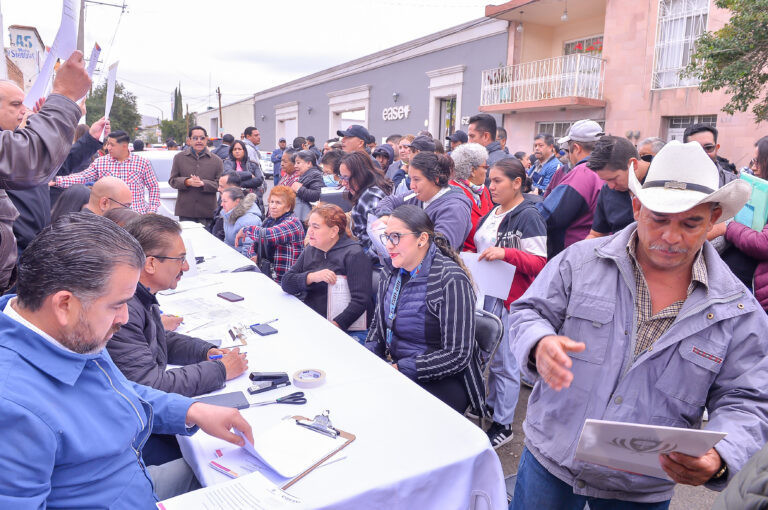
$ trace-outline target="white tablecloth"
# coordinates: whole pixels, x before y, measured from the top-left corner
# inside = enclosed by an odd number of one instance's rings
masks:
[[[365,509],[501,509],[506,508],[506,494],[500,462],[483,431],[375,356],[260,273],[244,272],[225,274],[203,274],[188,280],[205,280],[209,285],[159,297],[162,308],[171,308],[192,298],[217,303],[221,311],[234,304],[247,312],[241,321],[245,324],[276,317],[278,321],[272,324],[279,333],[265,337],[248,335],[249,371],[284,371],[290,374],[303,368],[320,368],[328,374],[325,384],[315,389],[303,389],[309,401],[303,406],[275,405],[241,410],[256,434],[287,416],[298,414],[311,418],[327,409],[335,426],[356,435],[357,439],[336,456],[342,460],[319,467],[287,491],[303,499],[308,508]],[[204,486],[223,482],[229,478],[207,466],[218,450],[225,452],[238,447],[200,432],[193,436],[178,438],[184,456]],[[247,260],[201,229],[185,229],[185,240],[192,244],[196,255],[215,254],[241,267]],[[292,386],[252,396],[245,392],[250,382],[246,374],[228,382],[223,392],[242,390],[251,402],[273,399],[298,390]],[[217,292],[231,291],[246,298],[241,303],[231,303],[215,297]],[[281,480],[268,472],[263,473],[277,483]]]

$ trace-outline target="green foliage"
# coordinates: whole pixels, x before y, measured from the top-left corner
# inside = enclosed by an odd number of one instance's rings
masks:
[[[137,128],[141,125],[141,117],[137,109],[136,99],[135,95],[125,89],[122,83],[117,82],[115,85],[115,92],[110,113],[110,123],[112,131],[123,130],[132,138],[136,137]],[[106,103],[106,92],[107,86],[106,81],[95,89],[88,97],[86,101],[87,114],[86,115],[86,123],[92,124],[104,115]]]
[[[174,109],[172,113],[172,119],[175,121],[184,120],[183,105],[182,95],[180,89],[180,84],[174,91]]]
[[[691,62],[685,70],[685,74],[699,78],[701,82],[699,88],[703,93],[724,89],[732,97],[722,110],[727,113],[732,114],[737,111],[744,112],[750,108],[755,117],[756,122],[768,120],[768,92],[765,87],[768,76],[768,9],[768,0],[716,0],[716,6],[731,11],[731,18],[727,24],[715,32],[707,32],[697,41]]]
[[[183,118],[179,120],[163,120],[160,125],[160,128],[162,133],[163,141],[165,141],[169,138],[173,138],[179,145],[182,145],[186,139],[186,120]]]

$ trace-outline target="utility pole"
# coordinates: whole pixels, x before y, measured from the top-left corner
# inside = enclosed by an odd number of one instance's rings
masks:
[[[77,49],[84,54],[84,32],[85,10],[85,6],[86,0],[81,0],[80,4],[80,8],[78,28],[77,45]]]
[[[221,97],[220,86],[217,86],[216,92],[218,97],[219,120],[219,129],[223,128],[223,119],[222,112]]]

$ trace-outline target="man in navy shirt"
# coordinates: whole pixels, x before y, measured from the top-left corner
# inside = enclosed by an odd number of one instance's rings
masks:
[[[597,201],[592,227],[587,239],[606,236],[619,231],[634,221],[632,202],[628,184],[628,170],[632,169],[640,182],[644,181],[649,165],[640,165],[637,149],[627,138],[606,135],[599,139],[586,166],[595,172],[605,183],[601,189]]]

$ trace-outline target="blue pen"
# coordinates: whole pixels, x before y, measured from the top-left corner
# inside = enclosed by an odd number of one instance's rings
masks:
[[[222,358],[224,356],[221,354],[218,354],[214,355],[210,355],[209,358],[211,360],[217,360]]]

